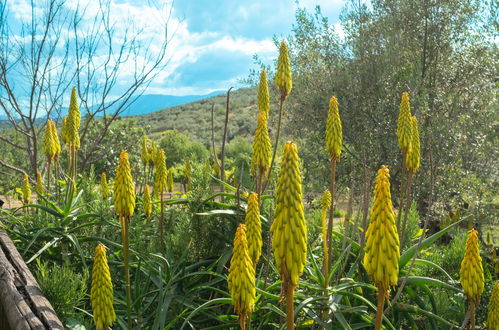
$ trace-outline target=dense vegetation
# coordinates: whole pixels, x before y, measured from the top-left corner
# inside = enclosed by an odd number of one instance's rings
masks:
[[[314,14],[298,9],[293,32],[281,46],[277,65],[262,65],[269,74],[267,95],[267,79],[259,79],[258,86],[231,92],[228,124],[225,129],[226,95],[133,118],[114,120],[97,147],[88,142],[101,135],[107,118],[81,118],[75,90],[65,122],[39,124],[38,148],[46,155],[37,165],[44,173],[31,173],[31,160],[18,156],[16,147],[6,143],[0,146],[8,175],[0,177],[0,193],[10,202],[18,198],[24,204],[0,212],[0,228],[7,231],[39,281],[45,293],[68,328],[103,326],[159,329],[244,327],[259,328],[297,328],[359,329],[382,325],[388,329],[436,329],[486,325],[493,286],[499,276],[497,210],[497,71],[497,45],[493,42],[494,17],[484,1],[373,1],[370,6],[348,1],[343,14],[344,37],[340,37],[318,8]],[[404,147],[400,129],[404,119],[413,124],[417,116],[416,126],[409,126],[410,143]],[[0,133],[17,144],[23,141],[10,125],[3,125]],[[100,295],[107,295],[112,284],[115,324],[109,303],[98,305]],[[250,227],[261,224],[257,254]],[[79,140],[80,121],[86,123],[87,142]],[[410,158],[421,143],[416,166],[403,160]],[[377,257],[386,268],[376,273]],[[385,247],[379,256],[373,252],[378,244]],[[256,73],[247,79],[257,85]],[[287,223],[297,224],[295,229],[286,228]],[[54,136],[64,141],[61,148]]]

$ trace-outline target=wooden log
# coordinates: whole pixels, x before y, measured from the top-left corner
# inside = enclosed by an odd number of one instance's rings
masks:
[[[43,295],[33,275],[32,275],[24,261],[5,231],[0,230],[0,317],[6,319],[0,321],[1,329],[4,329],[5,322],[9,326],[7,329],[17,330],[34,329],[40,330],[45,329],[65,329],[58,318],[50,303]]]

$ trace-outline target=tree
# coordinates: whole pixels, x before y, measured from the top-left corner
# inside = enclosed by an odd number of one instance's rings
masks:
[[[373,1],[369,5],[355,1],[348,2],[342,17],[344,36],[340,38],[330,23],[322,15],[319,8],[313,15],[298,9],[293,33],[289,38],[295,87],[289,99],[289,112],[286,129],[307,142],[309,148],[319,151],[324,142],[324,127],[328,98],[337,95],[344,129],[344,154],[351,156],[357,177],[360,169],[367,165],[370,177],[381,164],[390,164],[393,188],[397,190],[400,177],[400,159],[395,132],[401,92],[408,91],[411,99],[412,111],[420,121],[422,166],[417,179],[416,193],[423,215],[429,210],[441,212],[443,203],[452,193],[444,188],[452,186],[449,166],[464,176],[471,172],[484,184],[489,184],[495,166],[491,163],[497,138],[493,122],[497,91],[494,63],[497,59],[497,46],[493,42],[492,14],[483,2],[439,0],[399,1]],[[312,161],[304,160],[308,180],[315,180],[319,168],[313,168],[321,155],[315,155]],[[340,181],[345,179],[353,169],[342,160],[338,166]]]
[[[98,8],[78,2],[74,6],[63,0],[49,0],[41,6],[36,2],[31,2],[31,13],[13,25],[7,1],[0,1],[0,113],[15,131],[14,138],[0,131],[0,140],[16,149],[19,154],[27,156],[31,172],[36,173],[41,162],[39,151],[39,138],[46,119],[50,118],[60,121],[68,105],[64,100],[68,98],[72,86],[76,86],[83,120],[80,129],[81,143],[90,142],[89,135],[94,119],[101,122],[99,134],[93,134],[89,147],[80,156],[81,167],[87,168],[109,130],[111,124],[144,90],[152,80],[166,66],[167,28],[170,17],[169,7],[162,8],[165,19],[160,23],[163,34],[162,40],[154,40],[154,47],[150,47],[150,42],[141,38],[141,31],[130,21],[125,31],[116,30],[116,22],[111,19],[111,0],[100,1]],[[28,169],[20,169],[0,159],[0,164],[12,170],[22,171]],[[125,85],[121,84],[120,74],[124,71],[128,73]],[[122,21],[128,18],[119,16]]]
[[[203,162],[209,155],[208,150],[200,143],[195,141],[191,141],[188,136],[175,130],[168,130],[164,132],[163,131],[159,144],[161,148],[165,150],[168,167],[172,167],[180,164],[184,164],[187,157],[189,157],[192,162]]]

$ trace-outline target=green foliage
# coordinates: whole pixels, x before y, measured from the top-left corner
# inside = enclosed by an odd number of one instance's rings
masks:
[[[459,277],[460,264],[464,254],[467,238],[467,232],[461,229],[457,229],[452,234],[452,239],[446,246],[435,246],[429,249],[425,253],[425,259],[429,260],[439,265],[443,265],[449,274],[455,278]],[[429,276],[441,276],[439,273],[427,268],[425,271]]]
[[[81,323],[89,323],[91,322],[85,314],[80,312],[79,309],[86,309],[87,285],[89,281],[89,276],[88,272],[77,272],[67,266],[63,266],[52,264],[50,265],[45,262],[38,262],[35,275],[44,295],[49,301],[57,314],[65,324],[69,322],[73,319]]]
[[[170,167],[185,163],[185,158],[190,157],[191,161],[198,162],[202,162],[208,155],[208,150],[200,143],[192,140],[186,135],[176,130],[168,130],[161,133],[159,141],[159,146],[165,150],[167,161],[167,166]]]
[[[243,187],[252,187],[254,184],[252,179],[250,175],[250,168],[252,148],[252,142],[248,139],[241,136],[237,136],[237,137],[227,144],[226,156],[228,157],[227,168],[234,168],[235,170],[233,174],[233,181],[240,183]]]

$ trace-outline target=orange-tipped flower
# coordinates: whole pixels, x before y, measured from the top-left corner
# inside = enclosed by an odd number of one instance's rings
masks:
[[[266,70],[264,68],[261,72],[258,90],[258,102],[259,112],[265,114],[265,115],[267,119],[269,114],[270,108],[270,99],[266,74]]]
[[[467,297],[475,302],[479,302],[480,296],[484,289],[484,273],[482,263],[482,261],[479,250],[478,232],[474,229],[468,230],[468,237],[464,257],[461,263],[460,272],[460,282]]]
[[[412,128],[410,107],[409,96],[408,92],[403,92],[400,105],[400,110],[398,120],[397,132],[399,147],[403,152],[407,152],[410,146],[411,140],[411,134]]]
[[[329,107],[327,122],[326,127],[326,147],[331,159],[339,160],[341,154],[342,142],[342,125],[341,120],[339,114],[337,97],[333,96],[330,100]]]
[[[133,215],[135,206],[135,187],[128,158],[128,153],[123,150],[120,154],[119,163],[116,169],[116,176],[114,186],[114,199],[115,211],[118,216],[123,217],[129,217]]]
[[[106,253],[106,249],[104,245],[100,244],[96,247],[95,252],[94,261],[92,271],[92,278],[91,295],[90,299],[92,307],[94,319],[97,330],[105,330],[116,321],[116,316],[113,304],[113,288]]]
[[[261,254],[262,244],[261,223],[260,218],[259,201],[257,193],[250,193],[246,212],[245,223],[247,231],[248,249],[249,255],[255,266],[259,259]]]
[[[408,171],[415,173],[419,169],[420,165],[420,138],[418,128],[418,123],[416,117],[412,115],[411,120],[411,141],[410,146],[407,153],[406,164]]]
[[[302,188],[297,147],[292,141],[285,144],[276,192],[276,200],[275,219],[270,229],[273,235],[272,246],[274,252],[274,256],[283,282],[291,282],[293,288],[297,286],[306,261],[307,241],[307,228],[304,213],[304,207],[302,197]]]
[[[488,309],[487,328],[493,330],[499,330],[499,282],[495,282],[492,292]]]
[[[229,270],[228,283],[229,290],[236,313],[239,315],[241,327],[244,329],[249,315],[252,313],[256,295],[255,282],[255,272],[252,261],[248,252],[248,244],[246,236],[246,229],[244,224],[240,224],[237,229],[234,241],[233,253]]]
[[[400,243],[395,222],[395,217],[392,206],[388,167],[383,165],[378,171],[374,193],[374,200],[372,208],[369,226],[366,233],[366,249],[364,257],[364,265],[367,272],[381,291],[387,292],[391,286],[395,286],[398,280],[400,251],[399,250]]]
[[[270,138],[268,133],[267,120],[266,113],[260,112],[258,116],[258,121],[255,133],[253,144],[253,149],[251,163],[251,172],[254,176],[261,170],[265,176],[269,169],[271,160],[272,148]]]
[[[292,87],[292,75],[291,71],[289,54],[287,45],[285,41],[282,41],[280,47],[279,55],[278,59],[277,70],[275,81],[277,86],[281,93],[281,99],[283,100],[290,94]]]

